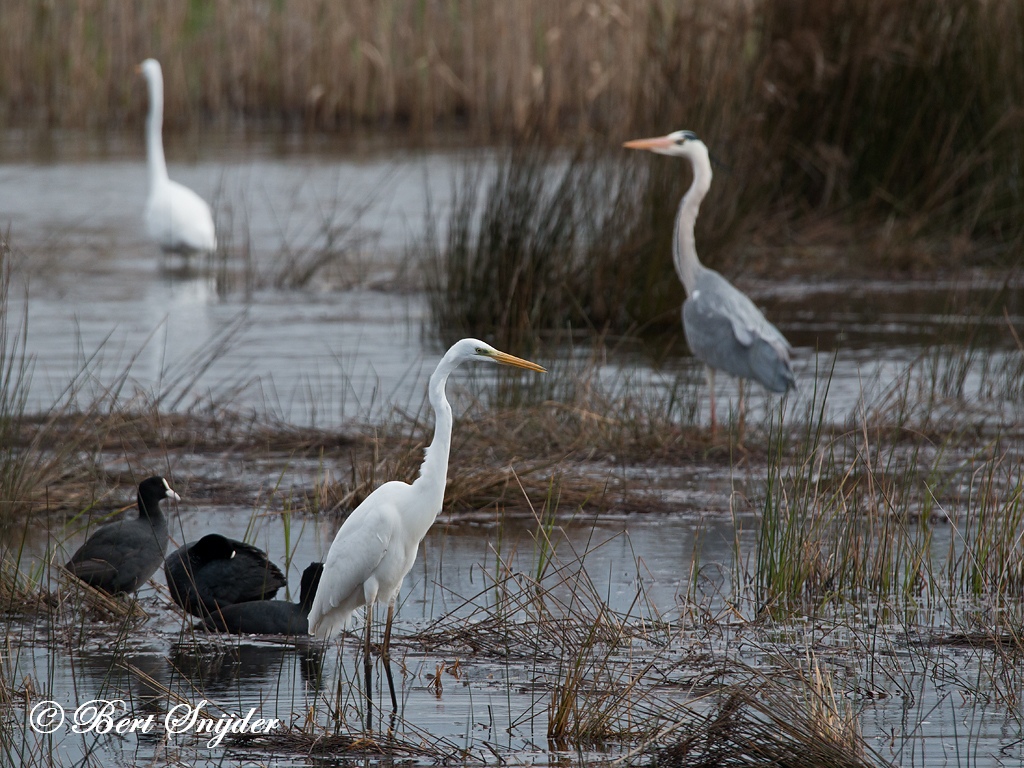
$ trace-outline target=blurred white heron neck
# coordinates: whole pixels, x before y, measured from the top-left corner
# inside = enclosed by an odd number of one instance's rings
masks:
[[[693,169],[693,180],[690,187],[683,197],[677,216],[673,246],[674,265],[688,296],[692,295],[699,272],[704,268],[698,258],[695,243],[695,224],[701,203],[710,188],[712,177],[712,173],[709,155],[705,145],[698,141],[687,142],[688,155]]]
[[[162,73],[158,71],[146,71],[146,77],[149,95],[149,109],[146,122],[146,134],[147,160],[151,187],[157,183],[168,179],[168,175],[162,142],[163,92],[163,84]]]

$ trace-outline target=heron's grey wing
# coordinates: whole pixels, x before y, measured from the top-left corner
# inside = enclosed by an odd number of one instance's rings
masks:
[[[784,347],[762,338],[757,338],[750,348],[750,367],[754,374],[753,378],[758,381],[768,390],[780,394],[784,394],[790,389],[796,387],[796,381],[791,365],[788,347]]]
[[[726,316],[734,326],[734,331],[738,340],[745,345],[751,345],[756,338],[760,338],[775,346],[780,346],[787,351],[791,348],[783,334],[771,323],[750,299],[716,271],[708,269],[700,275],[694,295],[700,294],[703,302],[708,309]]]
[[[750,300],[714,270],[706,270],[700,277],[694,291],[684,304],[683,311],[684,332],[693,354],[710,366],[736,376],[756,380],[773,392],[786,392],[795,382],[789,359],[789,343],[777,328],[771,324]]]

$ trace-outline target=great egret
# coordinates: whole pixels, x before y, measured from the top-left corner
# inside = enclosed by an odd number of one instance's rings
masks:
[[[165,575],[172,599],[185,610],[204,619],[220,607],[243,602],[272,599],[280,588],[287,584],[284,575],[263,551],[246,543],[229,539],[219,534],[208,534],[197,541],[188,543],[169,555],[164,562]]]
[[[740,409],[743,402],[742,382],[745,378],[757,381],[770,391],[783,394],[796,385],[790,361],[791,346],[783,335],[746,296],[715,270],[705,267],[697,257],[694,228],[701,202],[710,188],[712,171],[707,147],[693,132],[683,130],[661,137],[635,140],[624,143],[625,148],[647,150],[660,154],[687,158],[693,167],[693,180],[680,205],[677,216],[673,244],[674,265],[687,295],[682,311],[685,336],[692,353],[706,364],[710,394],[711,426],[716,427],[714,372],[717,368],[740,378]]]
[[[426,452],[418,478],[411,484],[399,481],[388,482],[375,489],[344,521],[329,550],[319,588],[309,614],[310,632],[324,640],[347,625],[354,611],[360,607],[366,606],[364,657],[367,700],[371,702],[370,630],[372,609],[375,602],[387,602],[388,608],[381,657],[385,668],[393,709],[397,712],[397,701],[389,661],[389,643],[395,603],[405,577],[413,566],[419,545],[442,508],[448,466],[453,419],[451,407],[445,395],[445,386],[451,372],[465,361],[488,361],[540,372],[546,371],[540,365],[499,351],[484,342],[470,338],[455,343],[444,355],[430,378],[428,393],[435,415],[434,437]]]
[[[142,62],[138,68],[147,81],[149,97],[149,110],[146,122],[146,138],[149,179],[149,195],[145,211],[145,221],[148,233],[158,244],[164,252],[177,253],[187,256],[195,252],[211,253],[216,250],[215,228],[209,206],[198,194],[183,185],[169,179],[162,145],[163,81],[161,65],[153,58]]]
[[[65,567],[81,580],[109,594],[135,591],[156,571],[162,561],[168,540],[168,527],[158,503],[165,498],[181,500],[164,478],[156,476],[143,481],[138,488],[137,503],[139,514],[138,518],[121,520],[102,526],[81,545]]]
[[[312,563],[304,570],[301,580],[300,598],[297,603],[280,600],[255,600],[220,607],[205,618],[205,624],[208,629],[237,634],[308,635],[308,615],[324,567],[322,563]]]

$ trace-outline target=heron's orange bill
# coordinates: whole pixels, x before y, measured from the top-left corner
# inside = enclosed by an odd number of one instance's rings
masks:
[[[667,136],[660,137],[640,139],[628,141],[623,144],[623,147],[633,149],[643,149],[650,150],[670,147],[675,143],[673,139]]]
[[[497,351],[491,355],[492,359],[499,363],[539,372],[546,372],[545,368],[533,362],[513,356],[503,352]]]

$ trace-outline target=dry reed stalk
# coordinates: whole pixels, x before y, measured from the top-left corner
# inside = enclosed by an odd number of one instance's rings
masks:
[[[35,614],[56,603],[54,596],[27,577],[18,567],[17,556],[5,550],[0,558],[0,612],[8,614]]]
[[[760,689],[746,689],[738,686],[727,689],[716,697],[720,702],[707,712],[689,711],[685,720],[668,729],[675,732],[672,739],[664,739],[647,764],[650,768],[684,768],[713,765],[726,768],[754,765],[789,766],[793,768],[870,768],[887,764],[876,756],[866,757],[866,744],[860,739],[851,743],[845,736],[838,740],[832,733],[820,731],[816,722],[785,689],[765,683]]]

